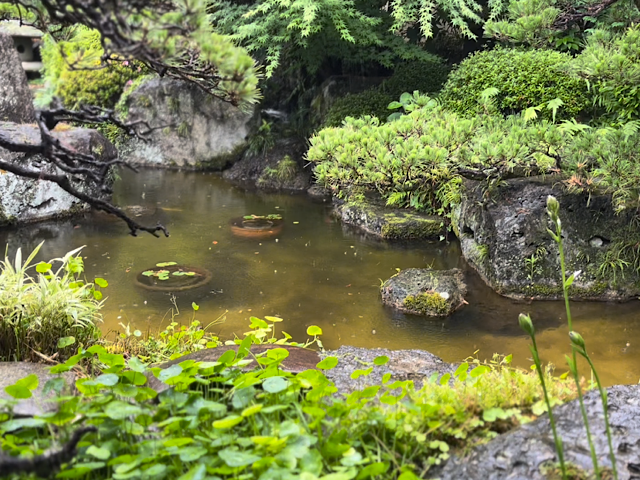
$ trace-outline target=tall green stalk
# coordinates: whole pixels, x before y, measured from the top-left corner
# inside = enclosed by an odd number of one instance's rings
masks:
[[[612,436],[608,414],[608,410],[607,393],[602,386],[599,376],[591,359],[587,352],[586,345],[583,337],[577,332],[573,331],[569,333],[572,344],[573,350],[576,351],[587,360],[595,378],[600,395],[603,408],[604,421],[605,425],[612,467],[612,471],[614,479],[617,480],[618,478],[616,463],[616,459],[613,447]]]
[[[548,196],[547,201],[547,213],[555,227],[555,233],[552,229],[547,229],[550,235],[557,244],[559,249],[560,262],[561,266],[563,292],[570,337],[573,332],[568,290],[574,281],[579,272],[576,272],[567,279],[566,272],[566,265],[562,239],[562,228],[561,221],[559,217],[559,203],[556,198],[552,196]],[[576,385],[581,411],[585,427],[596,479],[600,479],[601,477],[596,454],[590,430],[587,413],[584,404],[583,395],[578,372],[576,349],[572,347],[572,358],[566,357],[570,369]]]
[[[531,337],[532,343],[530,348],[542,388],[552,430],[553,436],[562,474],[562,480],[568,480],[567,471],[564,459],[564,454],[562,440],[560,436],[558,435],[546,384],[544,377],[544,373],[542,369],[535,337],[535,330],[530,316],[521,313],[519,316],[519,323],[521,328]]]

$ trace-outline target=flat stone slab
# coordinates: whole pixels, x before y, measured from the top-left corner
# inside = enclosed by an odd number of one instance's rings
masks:
[[[5,387],[15,384],[18,381],[32,374],[38,375],[39,383],[38,387],[34,390],[32,398],[19,400],[13,410],[14,416],[22,416],[29,417],[57,411],[57,404],[46,400],[55,394],[44,395],[43,390],[46,383],[51,379],[62,377],[65,381],[69,389],[69,393],[75,393],[75,374],[68,372],[61,374],[53,374],[49,373],[50,366],[48,365],[26,362],[0,362],[0,398],[8,400],[13,398],[5,392]]]
[[[465,303],[464,296],[467,292],[462,271],[458,269],[441,270],[411,268],[403,270],[390,278],[382,285],[381,290],[382,303],[409,314],[428,316],[448,316]]]
[[[383,239],[394,240],[439,240],[446,235],[443,218],[421,214],[414,211],[402,209],[393,209],[373,204],[362,202],[347,202],[336,207],[335,211],[343,223],[359,229]]]
[[[281,369],[291,373],[296,374],[309,369],[315,369],[317,364],[322,359],[317,351],[298,347],[282,345],[267,344],[263,345],[252,345],[250,350],[251,354],[256,355],[275,348],[281,348],[285,349],[289,352],[289,356],[282,361],[280,365]],[[157,366],[164,369],[176,364],[189,360],[193,360],[197,362],[213,362],[218,360],[222,354],[230,350],[238,351],[238,345],[226,345],[214,348],[201,350],[161,364]],[[148,376],[148,386],[159,392],[166,390],[170,387],[159,380],[149,372]],[[250,356],[245,358],[253,361],[244,367],[245,371],[255,368],[257,365],[256,361]]]
[[[322,356],[335,356],[340,360],[335,368],[324,372],[327,377],[334,382],[339,392],[345,395],[372,385],[381,385],[383,374],[392,373],[392,381],[399,380],[399,381],[412,380],[417,388],[421,388],[425,380],[429,379],[434,373],[439,375],[455,372],[455,366],[426,351],[418,350],[401,350],[371,349],[348,346],[342,346],[334,351],[328,351]],[[351,373],[358,369],[366,369],[373,365],[374,358],[385,355],[390,359],[384,366],[374,366],[371,374],[354,379],[351,378]]]
[[[476,448],[466,457],[453,456],[440,471],[430,471],[427,477],[448,480],[466,479],[471,480],[543,480],[547,478],[541,470],[545,462],[557,462],[552,433],[547,415],[517,429],[499,436],[485,445]],[[607,389],[609,413],[619,480],[640,480],[640,385],[618,385]],[[565,460],[592,474],[593,468],[581,413],[577,399],[553,409],[559,435],[563,440]],[[585,400],[591,431],[600,468],[611,466],[599,392],[595,389],[587,393]]]

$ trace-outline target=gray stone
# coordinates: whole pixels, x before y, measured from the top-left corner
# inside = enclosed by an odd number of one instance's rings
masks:
[[[446,373],[452,373],[455,369],[454,365],[446,363],[438,357],[428,352],[420,350],[396,350],[359,348],[350,346],[342,346],[334,351],[326,351],[323,356],[336,356],[339,360],[336,367],[324,372],[327,377],[334,382],[339,392],[346,395],[354,391],[374,385],[381,385],[383,375],[390,372],[393,381],[400,381],[411,380],[417,388],[421,388],[425,380],[429,379],[433,374],[442,375]],[[389,356],[389,362],[382,366],[374,366],[373,371],[368,376],[361,376],[356,379],[351,378],[351,374],[356,370],[365,369],[372,365],[375,358],[381,356]]]
[[[156,130],[149,134],[149,142],[143,142],[135,138],[127,140],[120,150],[121,157],[134,164],[162,167],[176,167],[194,169],[207,169],[220,170],[239,159],[246,147],[248,138],[256,126],[257,117],[252,112],[244,112],[228,103],[206,94],[194,84],[174,79],[164,78],[153,78],[144,82],[133,91],[125,95],[118,108],[126,111],[126,120],[130,122],[143,121]]]
[[[560,218],[562,223],[564,248],[569,275],[577,270],[581,273],[570,288],[571,298],[590,300],[626,300],[640,295],[640,277],[637,270],[640,260],[640,228],[633,212],[615,213],[610,196],[567,193],[556,176],[543,178],[537,177],[510,180],[487,198],[483,182],[466,181],[460,207],[454,212],[453,225],[460,240],[463,256],[479,273],[486,283],[498,293],[513,298],[553,299],[562,298],[561,277],[558,247],[547,231],[550,223],[546,210],[547,195],[554,195],[560,203]]]
[[[63,190],[57,185],[51,182],[20,177],[4,171],[0,171],[0,224],[23,223],[66,216],[85,210],[89,207]],[[69,128],[54,132],[54,136],[64,144],[83,153],[93,153],[100,161],[108,161],[116,158],[117,153],[114,146],[103,136],[95,130],[80,128]],[[40,130],[34,125],[0,122],[0,136],[17,139],[36,144],[40,142]],[[0,158],[6,161],[21,162],[28,167],[40,168],[46,173],[58,173],[57,168],[36,156],[24,161],[21,154],[10,152],[0,148]],[[76,184],[79,190],[97,197],[107,199],[107,195],[96,187],[85,184]]]
[[[485,445],[473,449],[469,455],[463,457],[453,456],[440,471],[429,471],[429,478],[439,478],[443,480],[457,480],[461,479],[476,480],[543,480],[547,478],[543,473],[545,463],[557,461],[552,433],[547,415],[514,430],[499,436]],[[616,458],[616,464],[620,480],[640,480],[640,385],[623,385],[608,388],[609,417],[613,435],[613,445]],[[593,468],[578,399],[553,409],[559,435],[563,440],[565,460],[589,472],[593,472]],[[599,465],[606,468],[611,466],[600,398],[596,389],[586,394],[585,403]]]
[[[308,190],[310,183],[311,173],[310,169],[305,169],[303,159],[306,149],[304,142],[291,138],[285,138],[275,142],[274,147],[264,154],[253,154],[247,151],[241,159],[228,169],[223,172],[223,178],[234,183],[256,187],[266,190],[276,190],[298,192]]]
[[[344,224],[354,227],[383,239],[396,240],[412,240],[416,239],[425,240],[440,240],[446,233],[443,219],[439,217],[420,214],[410,210],[388,208],[368,202],[359,202],[350,201],[336,205],[335,212]]]
[[[466,287],[461,269],[440,270],[411,268],[403,270],[386,281],[381,288],[382,303],[406,313],[427,316],[448,316],[465,303]]]
[[[20,123],[26,123],[35,122],[35,113],[32,96],[28,86],[27,78],[21,63],[12,38],[5,34],[0,34],[0,121],[6,121]]]
[[[311,198],[324,201],[330,201],[332,197],[332,192],[328,189],[318,184],[313,184],[307,191],[307,193]]]
[[[49,373],[50,366],[42,364],[23,362],[0,362],[0,399],[9,400],[13,398],[5,392],[5,388],[34,373],[39,379],[38,387],[32,392],[33,396],[28,399],[20,399],[13,410],[14,415],[19,416],[34,416],[58,410],[56,404],[46,400],[56,395],[52,392],[46,395],[43,394],[44,387],[49,380],[59,377],[63,379],[66,385],[66,391],[62,394],[71,394],[75,393],[75,374],[68,372],[59,375]]]

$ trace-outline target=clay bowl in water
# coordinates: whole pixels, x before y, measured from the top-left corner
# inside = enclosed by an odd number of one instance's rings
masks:
[[[282,231],[283,225],[283,219],[267,219],[263,218],[247,219],[240,217],[231,220],[231,231],[235,236],[249,238],[267,238],[278,235]]]
[[[179,292],[198,288],[207,284],[211,281],[212,275],[209,271],[203,268],[180,265],[163,266],[162,268],[157,266],[143,271],[136,276],[135,281],[136,285],[147,290],[161,292]],[[162,270],[168,271],[168,279],[162,280],[155,276],[145,276],[142,272],[151,271],[158,272]],[[195,275],[174,275],[174,272],[193,272]]]

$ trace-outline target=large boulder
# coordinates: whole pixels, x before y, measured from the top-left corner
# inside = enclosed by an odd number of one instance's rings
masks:
[[[406,313],[427,316],[448,316],[465,303],[466,286],[463,280],[463,274],[459,269],[445,270],[438,270],[412,268],[403,270],[386,281],[381,288],[382,303]]]
[[[381,385],[383,377],[387,373],[391,374],[391,381],[413,381],[416,389],[420,389],[429,378],[435,374],[439,376],[454,372],[456,366],[445,362],[437,356],[422,350],[396,350],[360,348],[351,346],[341,346],[337,350],[324,352],[323,356],[336,356],[339,360],[337,366],[324,372],[328,379],[334,382],[340,394],[346,395],[373,385]],[[353,371],[364,369],[363,365],[373,365],[374,359],[384,355],[390,359],[385,365],[373,367],[372,373],[352,378]]]
[[[31,398],[20,398],[12,410],[14,416],[35,416],[56,411],[58,403],[48,401],[55,396],[55,391],[44,392],[47,382],[61,380],[63,388],[61,392],[62,395],[75,393],[75,376],[71,371],[59,375],[49,373],[50,367],[46,365],[26,362],[0,362],[0,411],[3,400],[12,400],[11,396],[4,389],[31,375],[35,375],[38,379],[37,387],[33,389]]]
[[[454,213],[453,224],[460,241],[463,256],[479,273],[486,283],[498,293],[513,298],[555,299],[563,297],[558,247],[547,231],[550,224],[546,209],[547,195],[553,195],[559,200],[563,234],[563,241],[568,273],[581,272],[570,288],[571,298],[590,300],[626,300],[640,295],[640,278],[637,269],[640,265],[640,227],[633,211],[616,214],[609,196],[567,193],[557,177],[513,179],[493,192],[487,192],[485,182],[465,181],[461,205]]]
[[[35,112],[31,93],[29,89],[26,74],[22,66],[12,38],[4,34],[0,34],[0,122],[5,121],[20,123],[29,123],[35,121]]]
[[[128,140],[120,149],[120,153],[123,158],[134,164],[162,167],[172,167],[220,170],[239,159],[247,145],[249,135],[255,128],[257,119],[253,111],[245,112],[230,104],[209,95],[192,83],[168,78],[152,78],[142,82],[139,86],[133,86],[131,91],[125,93],[118,106],[125,120],[129,122],[145,122],[150,127],[155,129],[147,136],[149,141],[145,142],[135,138]]]
[[[223,172],[223,178],[238,184],[257,187],[266,190],[279,190],[297,192],[306,191],[310,185],[311,171],[304,168],[303,158],[306,151],[306,146],[304,142],[294,138],[289,138],[276,141],[274,146],[264,153],[255,153],[247,151],[239,161]]]
[[[355,201],[351,200],[343,203],[336,202],[335,213],[341,220],[343,224],[363,231],[379,238],[390,240],[442,240],[446,234],[443,218],[436,216],[425,215],[406,209],[393,209],[378,205],[373,201]]]
[[[88,208],[86,204],[66,192],[56,184],[45,180],[23,178],[0,169],[0,224],[21,223],[43,220],[49,218],[68,216]],[[92,153],[101,161],[108,161],[117,157],[116,148],[103,136],[95,130],[60,126],[58,131],[54,131],[54,136],[65,145],[85,154]],[[12,138],[36,144],[40,142],[40,131],[35,125],[0,122],[0,137]],[[58,173],[57,168],[36,156],[23,161],[23,154],[11,152],[0,148],[0,159],[20,164],[26,167],[33,167],[48,173]],[[99,198],[107,199],[108,195],[98,187],[75,182],[75,186],[81,191]]]
[[[556,466],[557,458],[549,419],[546,415],[515,430],[499,436],[485,445],[475,448],[466,456],[453,456],[441,470],[429,471],[429,478],[439,478],[443,480],[543,480],[551,478],[561,478]],[[613,445],[619,479],[631,480],[640,478],[640,385],[622,385],[609,388],[607,392],[608,409],[613,439]],[[584,471],[592,474],[593,468],[578,399],[553,409],[559,436],[563,440],[565,460]],[[611,465],[600,397],[597,390],[593,389],[585,395],[585,406],[600,468],[610,469]],[[556,470],[556,475],[549,475],[549,470]],[[595,478],[591,475],[585,475],[578,478]],[[613,478],[609,473],[601,478]]]

